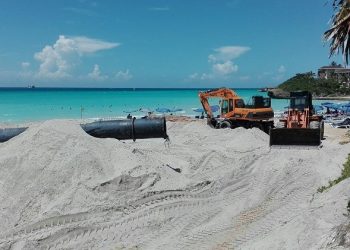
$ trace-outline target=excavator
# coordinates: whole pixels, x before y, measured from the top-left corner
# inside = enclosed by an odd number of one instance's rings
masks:
[[[245,104],[243,99],[236,94],[233,90],[226,88],[220,88],[205,91],[199,93],[199,98],[207,117],[207,124],[214,128],[231,128],[242,127],[249,128],[256,127],[267,133],[273,126],[273,121],[274,113],[271,107],[271,98],[260,96],[253,96],[250,104]],[[210,98],[220,98],[220,115],[215,118],[208,100]]]
[[[315,114],[312,102],[312,94],[307,91],[298,91],[294,92],[290,92],[290,104],[288,108],[287,115],[285,118],[279,120],[275,127],[270,130],[270,146],[278,145],[279,146],[289,145],[298,146],[319,146],[324,135],[324,126],[323,117]]]

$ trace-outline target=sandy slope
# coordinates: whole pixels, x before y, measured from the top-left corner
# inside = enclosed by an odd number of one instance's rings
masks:
[[[256,129],[213,130],[201,122],[168,122],[168,130],[171,141],[167,143],[160,139],[121,142],[113,139],[99,139],[91,137],[83,132],[76,121],[55,120],[32,125],[26,132],[0,145],[0,249],[113,249],[124,248],[159,249],[301,249],[343,248],[350,245],[349,233],[346,228],[350,222],[346,207],[350,197],[350,181],[346,180],[323,194],[316,193],[317,188],[337,177],[350,150],[350,144],[342,145],[338,144],[340,136],[328,129],[327,138],[320,149],[277,149],[268,147],[268,136]]]

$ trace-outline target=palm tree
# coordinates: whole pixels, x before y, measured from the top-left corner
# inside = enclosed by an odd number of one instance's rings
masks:
[[[332,17],[332,28],[326,31],[324,34],[325,39],[330,42],[330,56],[340,52],[343,54],[344,60],[348,65],[350,53],[350,0],[333,0],[333,6],[335,14]]]

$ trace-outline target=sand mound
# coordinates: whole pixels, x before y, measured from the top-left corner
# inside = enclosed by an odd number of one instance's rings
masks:
[[[31,126],[27,131],[0,146],[0,249],[36,249],[40,248],[67,249],[107,249],[139,247],[143,249],[185,249],[242,248],[265,249],[295,248],[296,241],[300,248],[317,248],[338,245],[337,240],[343,237],[342,230],[347,227],[346,206],[350,196],[349,181],[323,194],[316,193],[317,188],[326,184],[328,180],[337,176],[350,148],[349,144],[341,146],[333,140],[325,141],[323,148],[307,150],[293,149],[269,149],[267,135],[257,129],[215,130],[198,121],[168,122],[168,132],[171,139],[170,144],[160,139],[139,140],[135,142],[93,138],[85,133],[76,121],[53,120]],[[333,204],[336,203],[336,210],[329,212]]]

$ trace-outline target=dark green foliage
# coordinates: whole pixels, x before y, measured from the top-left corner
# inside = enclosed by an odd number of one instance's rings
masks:
[[[340,52],[344,56],[344,60],[348,65],[350,53],[350,11],[350,0],[333,0],[333,5],[334,13],[332,17],[331,24],[331,28],[324,33],[324,37],[330,44],[330,56],[331,56]]]
[[[315,74],[312,72],[305,73],[300,73],[289,79],[277,87],[281,89],[288,92],[293,91],[297,91],[302,90],[311,92],[315,96],[323,97],[324,96],[339,96],[346,95],[350,94],[350,89],[344,88],[341,84],[334,80],[330,79],[323,79],[315,78]]]
[[[331,187],[337,184],[345,179],[350,177],[350,155],[349,153],[347,160],[343,165],[344,167],[343,169],[340,177],[334,180],[330,181],[328,186],[323,186],[317,189],[319,190],[316,191],[321,192],[322,192]]]

